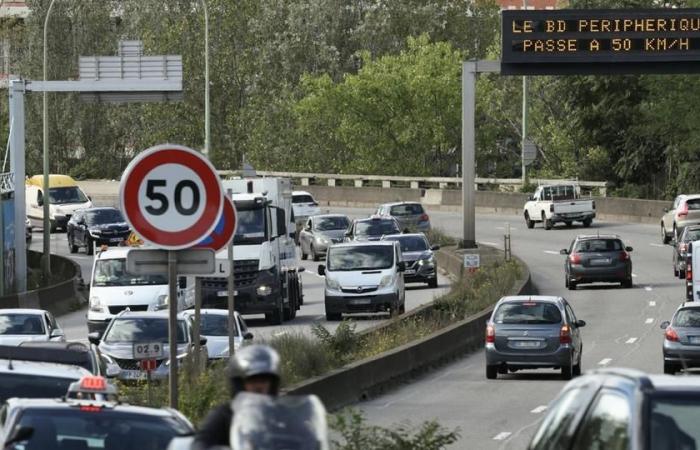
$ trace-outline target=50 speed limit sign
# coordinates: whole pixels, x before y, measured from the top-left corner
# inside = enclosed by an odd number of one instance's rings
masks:
[[[223,208],[223,192],[220,180],[213,165],[197,151],[183,146],[166,144],[149,148],[133,159],[123,174],[120,186],[120,196],[121,208],[127,221],[136,233],[145,241],[163,249],[174,250],[188,248],[198,243],[210,234],[217,224]]]

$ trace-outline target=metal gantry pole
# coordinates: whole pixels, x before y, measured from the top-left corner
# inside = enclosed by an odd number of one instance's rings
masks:
[[[10,167],[14,177],[15,186],[14,199],[14,248],[15,252],[14,261],[14,267],[15,287],[17,292],[25,292],[27,288],[27,261],[26,242],[24,233],[26,216],[26,194],[24,186],[26,173],[25,172],[25,111],[24,104],[25,82],[21,80],[11,80],[9,91],[9,116],[12,123],[12,130],[9,147],[11,156]],[[5,265],[11,261],[4,261]]]
[[[177,349],[177,318],[178,310],[177,287],[177,251],[170,250],[168,253],[168,271],[169,293],[168,301],[169,315],[169,360],[170,364],[169,373],[169,406],[177,410],[178,404],[178,372]]]
[[[527,141],[528,100],[528,93],[529,79],[527,76],[523,76],[522,81],[522,130],[521,153],[522,175],[522,185],[524,189],[528,182],[527,173],[527,165],[525,157],[525,149]],[[527,0],[523,0],[523,10],[527,10]]]
[[[463,228],[461,248],[476,248],[475,231],[475,113],[475,86],[477,65],[475,61],[463,62],[462,73],[462,194]]]
[[[42,95],[43,97],[43,197],[43,254],[42,265],[44,276],[49,277],[51,273],[50,262],[50,234],[51,230],[50,221],[49,171],[49,134],[47,93],[45,90]],[[47,37],[48,23],[55,0],[51,0],[45,17],[43,31],[43,81],[47,82]]]
[[[229,344],[229,358],[233,357],[235,353],[235,334],[236,330],[235,317],[235,272],[234,249],[233,237],[228,245],[228,259],[230,262],[230,269],[228,279],[228,322]],[[232,198],[232,190],[228,189],[226,194],[228,198]]]
[[[204,154],[208,159],[211,145],[210,120],[210,92],[209,69],[209,18],[206,0],[200,0],[203,8],[205,21],[205,135]]]

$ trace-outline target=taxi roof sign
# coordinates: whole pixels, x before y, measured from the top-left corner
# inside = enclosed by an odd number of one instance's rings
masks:
[[[117,400],[118,392],[117,387],[107,381],[103,376],[91,376],[93,375],[83,377],[79,380],[70,384],[67,394],[67,398],[71,399],[86,400],[100,400],[115,401]]]

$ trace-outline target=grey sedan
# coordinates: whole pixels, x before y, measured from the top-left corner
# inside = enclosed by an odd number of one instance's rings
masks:
[[[334,243],[340,243],[344,241],[345,233],[349,226],[350,222],[349,218],[345,215],[333,214],[327,215],[319,215],[308,218],[299,235],[299,241],[301,252],[301,257],[304,261],[310,256],[315,261],[319,261],[327,252],[328,247]]]
[[[397,220],[401,230],[418,231],[425,232],[429,231],[431,227],[430,220],[421,203],[415,202],[399,202],[380,205],[374,214],[381,216],[390,216]]]
[[[693,302],[686,302],[679,307],[674,314],[671,321],[666,321],[661,324],[661,328],[665,330],[665,337],[663,345],[664,373],[669,374],[674,374],[682,370],[700,367],[700,304]]]
[[[574,291],[578,285],[584,283],[606,282],[621,283],[622,287],[632,288],[632,263],[630,253],[633,247],[625,246],[619,236],[613,235],[596,235],[592,236],[578,236],[571,244],[570,249],[561,249],[560,254],[568,256],[565,262],[565,286]]]
[[[551,368],[560,369],[564,380],[581,374],[582,344],[580,329],[586,322],[577,319],[571,307],[564,298],[549,296],[511,296],[500,299],[487,323],[485,348],[486,362],[486,378],[495,379],[499,373],[504,374],[524,369]]]

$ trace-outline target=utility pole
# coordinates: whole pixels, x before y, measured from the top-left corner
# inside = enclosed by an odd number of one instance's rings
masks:
[[[528,98],[528,90],[529,80],[527,76],[523,76],[522,81],[522,130],[521,153],[522,175],[522,189],[528,184],[527,170],[527,166],[525,158],[525,149],[527,141]],[[527,11],[527,0],[523,0],[523,9]]]

